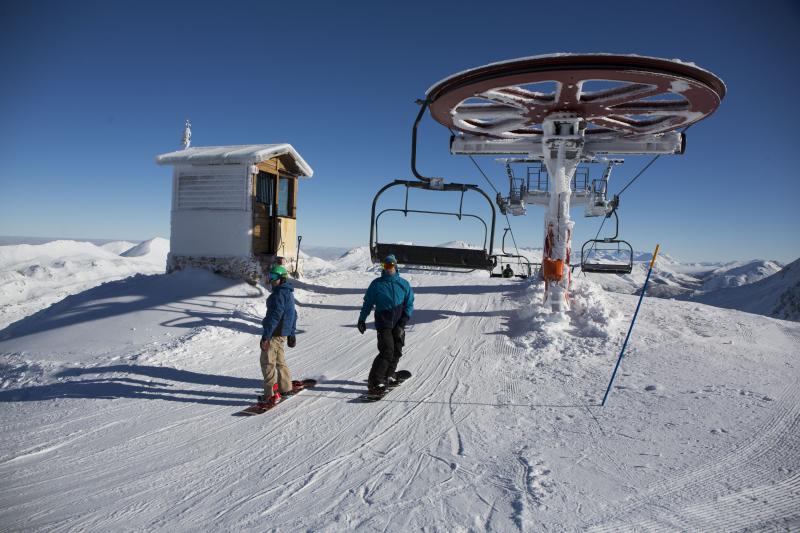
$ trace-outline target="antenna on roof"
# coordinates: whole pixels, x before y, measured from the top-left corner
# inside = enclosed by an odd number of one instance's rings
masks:
[[[183,133],[182,142],[183,149],[187,149],[190,145],[191,141],[191,124],[188,118],[185,122],[185,125]]]

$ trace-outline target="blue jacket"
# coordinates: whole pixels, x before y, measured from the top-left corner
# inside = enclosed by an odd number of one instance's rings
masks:
[[[286,336],[295,335],[296,322],[297,318],[293,293],[293,286],[287,282],[272,288],[272,292],[267,299],[267,312],[265,317],[262,322],[263,328],[263,332],[262,339],[268,339],[278,336]]]
[[[410,284],[397,273],[389,275],[384,271],[380,277],[372,281],[365,295],[358,322],[364,322],[374,306],[375,310],[375,329],[395,328],[402,317],[404,323],[409,320],[413,312],[414,295]]]

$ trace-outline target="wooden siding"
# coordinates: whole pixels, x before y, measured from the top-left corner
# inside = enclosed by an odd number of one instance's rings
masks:
[[[285,258],[294,260],[297,250],[297,227],[296,220],[294,219],[283,217],[279,217],[280,237],[277,250],[277,255]]]
[[[290,177],[290,213],[293,217],[269,217],[269,211],[265,205],[256,201],[255,197],[257,173],[252,175],[250,188],[253,213],[253,253],[257,255],[271,254],[293,259],[297,251],[297,226],[296,222],[298,178],[286,172],[285,166],[277,157],[257,164],[258,171],[266,172],[276,176],[273,183],[274,195],[271,208],[272,213],[277,213],[279,188],[278,183],[279,177]]]
[[[270,237],[273,233],[272,228],[272,221],[267,215],[266,207],[263,204],[253,201],[253,254],[266,254],[273,253],[273,248]]]

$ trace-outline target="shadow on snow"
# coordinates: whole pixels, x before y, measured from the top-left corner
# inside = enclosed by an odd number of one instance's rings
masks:
[[[242,283],[200,270],[189,270],[170,274],[150,275],[137,275],[121,280],[106,283],[77,294],[69,296],[47,308],[10,325],[0,332],[0,340],[13,339],[57,329],[139,312],[150,311],[175,317],[158,322],[161,326],[173,328],[194,328],[202,326],[217,326],[247,333],[261,334],[260,319],[248,316],[243,318],[252,325],[230,320],[234,308],[208,296]],[[264,296],[263,291],[249,295],[225,295],[224,298],[247,299]]]
[[[40,401],[69,398],[104,399],[127,398],[150,399],[225,406],[240,406],[252,403],[256,393],[263,385],[262,380],[220,375],[205,374],[165,367],[126,365],[112,365],[114,366],[83,368],[68,368],[54,375],[59,378],[78,378],[84,375],[115,374],[126,374],[153,378],[148,380],[121,376],[112,376],[93,379],[79,379],[39,386],[26,387],[14,390],[0,391],[0,402]],[[250,389],[247,393],[235,393],[174,387],[173,382],[195,385]]]

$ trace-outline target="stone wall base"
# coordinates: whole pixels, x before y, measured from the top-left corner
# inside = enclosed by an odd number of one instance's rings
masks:
[[[205,269],[228,278],[243,280],[255,286],[263,276],[261,265],[255,257],[247,256],[214,257],[198,256],[190,256],[174,255],[170,253],[167,259],[167,273],[191,267]]]
[[[266,278],[266,274],[276,260],[276,256],[271,255],[249,256],[231,256],[223,257],[175,255],[170,252],[167,259],[167,273],[191,267],[205,269],[228,278],[242,280],[252,285],[256,285],[261,280]],[[295,271],[295,260],[284,260],[283,264],[290,273]]]

